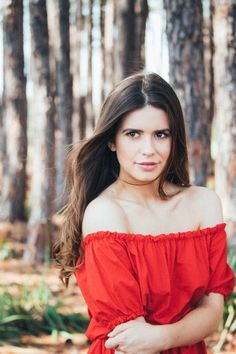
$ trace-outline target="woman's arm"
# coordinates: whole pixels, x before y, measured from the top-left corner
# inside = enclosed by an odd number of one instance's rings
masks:
[[[208,296],[204,296],[200,302],[197,308],[193,310],[189,313],[183,318],[179,321],[173,324],[167,325],[166,329],[168,334],[166,343],[168,348],[165,349],[183,346],[191,345],[196,343],[202,340],[208,336],[215,331],[218,327],[223,315],[224,297],[220,294],[212,293]],[[159,343],[157,343],[157,347],[159,351]]]
[[[198,307],[190,312],[186,316],[176,323],[164,325],[153,325],[134,320],[118,325],[113,331],[109,333],[109,338],[106,342],[106,347],[109,348],[120,346],[121,348],[125,348],[124,353],[128,353],[132,348],[131,346],[137,345],[135,349],[152,353],[167,350],[173,348],[195,344],[195,343],[199,342],[216,330],[222,317],[224,300],[223,295],[212,293],[207,296],[205,295],[199,303]],[[131,337],[133,340],[129,341]]]

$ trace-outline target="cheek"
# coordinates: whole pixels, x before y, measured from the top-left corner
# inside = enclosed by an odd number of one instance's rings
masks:
[[[167,157],[170,155],[171,149],[171,143],[170,141],[167,141],[163,142],[164,143],[158,145],[157,150],[158,152]]]
[[[118,157],[122,158],[131,157],[134,155],[137,150],[137,148],[136,144],[130,142],[124,139],[125,140],[119,141],[121,140],[116,141],[116,152],[118,160],[120,158]]]

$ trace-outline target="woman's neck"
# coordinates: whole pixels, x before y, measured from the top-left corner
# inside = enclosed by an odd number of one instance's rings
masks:
[[[162,198],[160,198],[158,190],[159,182],[158,178],[152,181],[148,181],[138,182],[129,180],[123,177],[118,177],[118,178],[115,184],[116,184],[117,196],[118,194],[121,198],[123,197],[126,199],[130,199],[137,202],[145,205],[147,203],[155,200],[159,200]],[[163,189],[165,190],[165,188],[163,185]]]
[[[156,181],[139,183],[136,184],[135,181],[127,181],[122,178],[118,178],[110,190],[112,196],[119,200],[123,200],[124,201],[133,203],[138,204],[146,209],[147,208],[152,208],[156,207],[158,202],[161,205],[167,201],[162,199],[159,194],[158,189],[159,185],[159,181],[157,179]],[[174,186],[168,182],[164,182],[163,187],[165,194],[169,197],[174,196],[178,194],[183,190],[180,186]]]

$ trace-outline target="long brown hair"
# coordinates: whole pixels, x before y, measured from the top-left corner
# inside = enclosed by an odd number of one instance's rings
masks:
[[[160,176],[158,191],[161,199],[168,199],[162,187],[165,181],[184,187],[189,187],[188,161],[185,130],[183,115],[180,103],[174,91],[168,83],[155,73],[146,74],[138,73],[124,79],[113,89],[104,102],[96,127],[92,136],[69,153],[66,164],[66,178],[69,190],[68,200],[62,212],[63,220],[60,236],[54,246],[54,256],[60,267],[60,278],[68,286],[69,278],[74,271],[83,262],[82,222],[85,210],[88,204],[117,179],[119,172],[119,165],[115,153],[109,149],[108,142],[114,141],[115,135],[123,117],[130,111],[149,105],[163,109],[168,115],[172,139],[170,156],[164,169]],[[76,265],[78,258],[81,262]]]

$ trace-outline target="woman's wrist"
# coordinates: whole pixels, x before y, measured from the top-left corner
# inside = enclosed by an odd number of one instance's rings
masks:
[[[151,349],[154,351],[164,351],[169,349],[173,347],[172,342],[173,336],[172,331],[173,333],[173,327],[170,323],[165,325],[151,325],[151,329],[152,333],[151,338],[152,338],[151,345]]]

